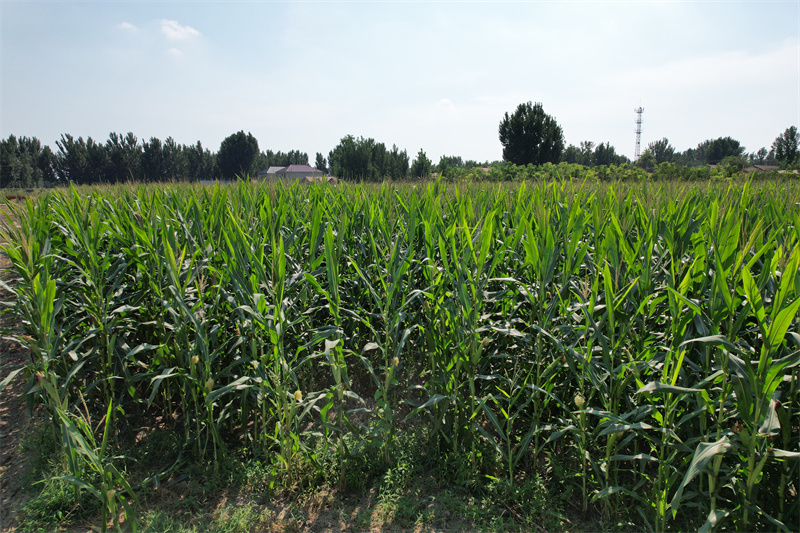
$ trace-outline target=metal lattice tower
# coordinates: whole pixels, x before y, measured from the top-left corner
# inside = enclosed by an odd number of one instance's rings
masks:
[[[636,122],[636,127],[635,131],[636,135],[635,156],[634,160],[638,160],[640,153],[641,132],[642,126],[642,114],[644,110],[640,105],[635,111],[637,115]]]

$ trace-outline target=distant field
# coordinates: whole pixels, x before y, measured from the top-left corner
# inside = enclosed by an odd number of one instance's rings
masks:
[[[110,187],[46,191],[26,203],[8,202],[5,236],[22,342],[31,349],[33,362],[24,370],[33,404],[42,404],[62,459],[42,476],[58,475],[75,490],[64,505],[82,504],[93,522],[159,529],[158,491],[245,465],[247,494],[320,494],[331,489],[341,498],[378,494],[383,515],[354,515],[344,524],[354,528],[596,529],[799,530],[800,386],[800,188],[769,180],[757,183],[683,184],[586,184],[563,182],[505,185],[272,185]],[[462,522],[443,517],[441,507],[413,506],[446,489],[478,502],[458,508]],[[244,527],[255,527],[261,503],[249,505]]]

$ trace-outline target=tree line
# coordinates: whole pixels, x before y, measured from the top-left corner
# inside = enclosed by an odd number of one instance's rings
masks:
[[[271,166],[309,165],[308,154],[295,150],[287,152],[261,151],[253,134],[240,131],[224,138],[217,152],[212,152],[198,141],[191,145],[178,144],[173,138],[140,140],[131,132],[124,135],[112,132],[104,143],[65,134],[57,141],[55,152],[35,138],[10,136],[0,142],[0,187],[32,188],[70,183],[84,185],[127,182],[199,181],[254,176]],[[796,127],[792,126],[779,135],[770,147],[747,153],[739,141],[729,137],[706,140],[682,152],[676,150],[666,138],[651,142],[635,162],[620,153],[608,142],[583,141],[577,146],[571,144],[566,147],[562,128],[553,117],[545,113],[541,104],[528,102],[519,105],[513,114],[505,113],[498,131],[503,150],[503,161],[516,165],[534,165],[567,163],[590,167],[616,166],[632,164],[651,173],[663,162],[682,167],[721,165],[740,170],[747,165],[774,165],[783,168],[800,168],[799,140]],[[412,162],[406,151],[369,138],[346,135],[329,153],[327,159],[317,151],[315,161],[315,168],[341,179],[353,181],[373,181],[426,178],[436,174],[446,177],[464,174],[472,169],[498,166],[501,162],[480,162],[443,155],[435,165],[422,148]]]
[[[87,185],[132,182],[198,181],[202,180],[229,179],[253,175],[271,166],[286,166],[294,164],[308,164],[308,154],[294,150],[286,152],[268,150],[260,152],[256,138],[241,131],[223,139],[218,152],[212,152],[199,141],[189,145],[179,144],[171,136],[163,141],[155,137],[140,141],[133,133],[121,134],[112,132],[105,142],[64,134],[57,140],[55,152],[34,137],[17,137],[13,135],[0,141],[0,187],[29,188],[50,186],[69,183]]]
[[[589,167],[631,164],[630,159],[617,153],[609,142],[599,144],[589,141],[581,142],[579,146],[570,145],[565,148],[563,131],[555,118],[545,113],[541,103],[528,102],[519,105],[513,114],[506,113],[500,123],[498,133],[503,149],[503,159],[516,165],[574,163]],[[794,168],[800,165],[799,143],[796,126],[791,126],[776,138],[769,150],[765,147],[748,154],[740,142],[730,137],[722,137],[701,142],[694,148],[690,148],[683,152],[676,151],[667,138],[651,142],[634,164],[651,172],[660,164],[667,163],[689,167],[713,165],[730,165],[742,169],[746,164],[774,165],[783,168]]]

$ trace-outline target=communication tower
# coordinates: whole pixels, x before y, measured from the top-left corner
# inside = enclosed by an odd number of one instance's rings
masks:
[[[640,153],[641,130],[642,128],[642,114],[644,110],[643,107],[640,106],[634,110],[637,115],[636,122],[636,127],[635,131],[636,135],[635,156],[634,160],[638,160]]]

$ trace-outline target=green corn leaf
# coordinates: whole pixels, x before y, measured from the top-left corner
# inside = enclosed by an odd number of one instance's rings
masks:
[[[560,438],[569,432],[573,432],[577,431],[577,426],[570,424],[569,426],[563,427],[557,431],[551,432],[546,440],[542,445],[543,446]],[[542,428],[542,432],[543,431],[548,428]]]
[[[689,299],[685,295],[671,287],[667,286],[666,289],[674,296],[681,301],[695,313],[698,315],[703,316],[704,314],[702,310],[696,302]]]
[[[759,509],[759,514],[764,517],[770,522],[772,523],[782,531],[786,533],[789,533],[793,530],[787,527],[785,523],[772,516],[766,512],[765,513],[763,509]]]
[[[627,424],[620,424],[614,423],[610,424],[602,431],[597,436],[602,436],[610,434],[614,434],[632,430],[649,430],[653,429],[653,426],[644,422],[637,422],[639,423]]]
[[[759,433],[763,435],[777,435],[780,431],[780,421],[776,411],[777,400],[774,398],[769,402],[762,422],[758,430]]]
[[[614,455],[609,458],[610,461],[637,461],[658,462],[658,458],[644,453],[633,455]]]
[[[247,388],[250,386],[248,382],[252,379],[248,376],[242,376],[234,381],[216,389],[206,395],[205,401],[207,405],[211,405],[218,398],[230,392]]]
[[[7,386],[8,386],[15,376],[24,370],[24,367],[15,370],[9,373],[0,383],[0,391],[1,391]]]
[[[490,422],[497,432],[499,436],[504,438],[505,432],[497,418],[493,412],[489,407],[486,402],[488,397],[483,399],[480,405]]]
[[[779,348],[789,328],[797,319],[800,308],[800,296],[795,301],[777,313],[768,329],[767,340],[767,348],[771,353]]]
[[[477,266],[479,270],[483,270],[493,238],[493,231],[495,212],[493,211],[486,215],[481,229],[480,244],[480,248]]]
[[[592,498],[593,502],[600,500],[607,497],[611,495],[620,493],[628,496],[639,502],[643,502],[642,496],[626,488],[618,486],[614,486],[610,487],[606,487],[595,494]]]
[[[774,448],[770,450],[774,457],[778,458],[795,459],[800,459],[800,452],[795,452]]]
[[[97,489],[90,485],[86,482],[80,479],[70,475],[66,475],[64,476],[60,476],[54,479],[62,479],[80,488],[85,490],[94,496],[100,501],[103,502],[103,497]]]
[[[523,456],[528,452],[528,447],[531,441],[535,435],[538,431],[537,425],[533,425],[527,433],[523,437],[519,443],[515,445],[516,453],[514,453],[512,461],[514,466],[518,465]]]
[[[113,405],[113,401],[110,401],[107,410],[104,420],[105,420],[104,429],[102,438],[101,445],[99,452],[99,457],[104,457],[108,441],[110,426],[111,428]]]
[[[366,404],[362,397],[355,393],[355,392],[348,390],[347,390],[343,392],[343,396],[350,399],[362,404]]]
[[[444,402],[449,403],[453,399],[449,396],[442,395],[437,393],[432,396],[423,404],[416,409],[416,411],[420,411],[428,408],[432,406],[438,405]]]
[[[637,394],[647,392],[655,394],[667,393],[684,394],[702,393],[705,389],[683,387],[666,384],[662,382],[651,382],[636,391]]]
[[[709,345],[721,346],[730,351],[735,353],[739,353],[739,348],[728,339],[721,335],[711,335],[713,336],[708,336],[691,339],[685,341],[679,346],[682,346],[692,343],[711,344]]]
[[[614,293],[612,285],[613,280],[610,271],[608,262],[606,261],[603,267],[603,278],[605,294],[604,295],[608,312],[609,326],[612,330],[616,327],[613,302],[614,300]]]
[[[700,533],[709,533],[715,530],[722,522],[726,518],[732,513],[732,511],[723,509],[716,509],[711,511],[710,511],[706,521],[703,525],[698,531]]]
[[[684,489],[697,475],[702,473],[709,461],[717,455],[723,455],[729,451],[734,446],[726,436],[714,443],[703,442],[699,443],[693,455],[692,461],[689,467],[671,502],[672,513],[674,518],[677,514],[681,501]]]
[[[480,433],[488,442],[495,450],[500,456],[507,460],[507,453],[504,446],[499,445],[494,438],[488,434],[486,430],[479,424],[474,424]]]
[[[151,351],[159,348],[160,346],[146,343],[143,343],[138,345],[129,351],[125,356],[126,359],[133,359],[137,355],[143,352],[147,351]]]
[[[766,316],[759,288],[749,271],[746,267],[742,272],[742,276],[745,292],[750,303],[752,311],[756,319],[759,328],[764,339],[768,339]]]
[[[786,302],[794,289],[795,279],[800,268],[800,246],[796,246],[791,253],[790,258],[783,271],[779,287],[773,303],[773,309],[783,309],[785,300]],[[797,293],[795,297],[800,297]]]
[[[800,365],[800,350],[797,350],[781,358],[773,360],[767,369],[766,374],[763,379],[763,383],[761,392],[767,398],[771,397],[784,378],[787,370]]]

